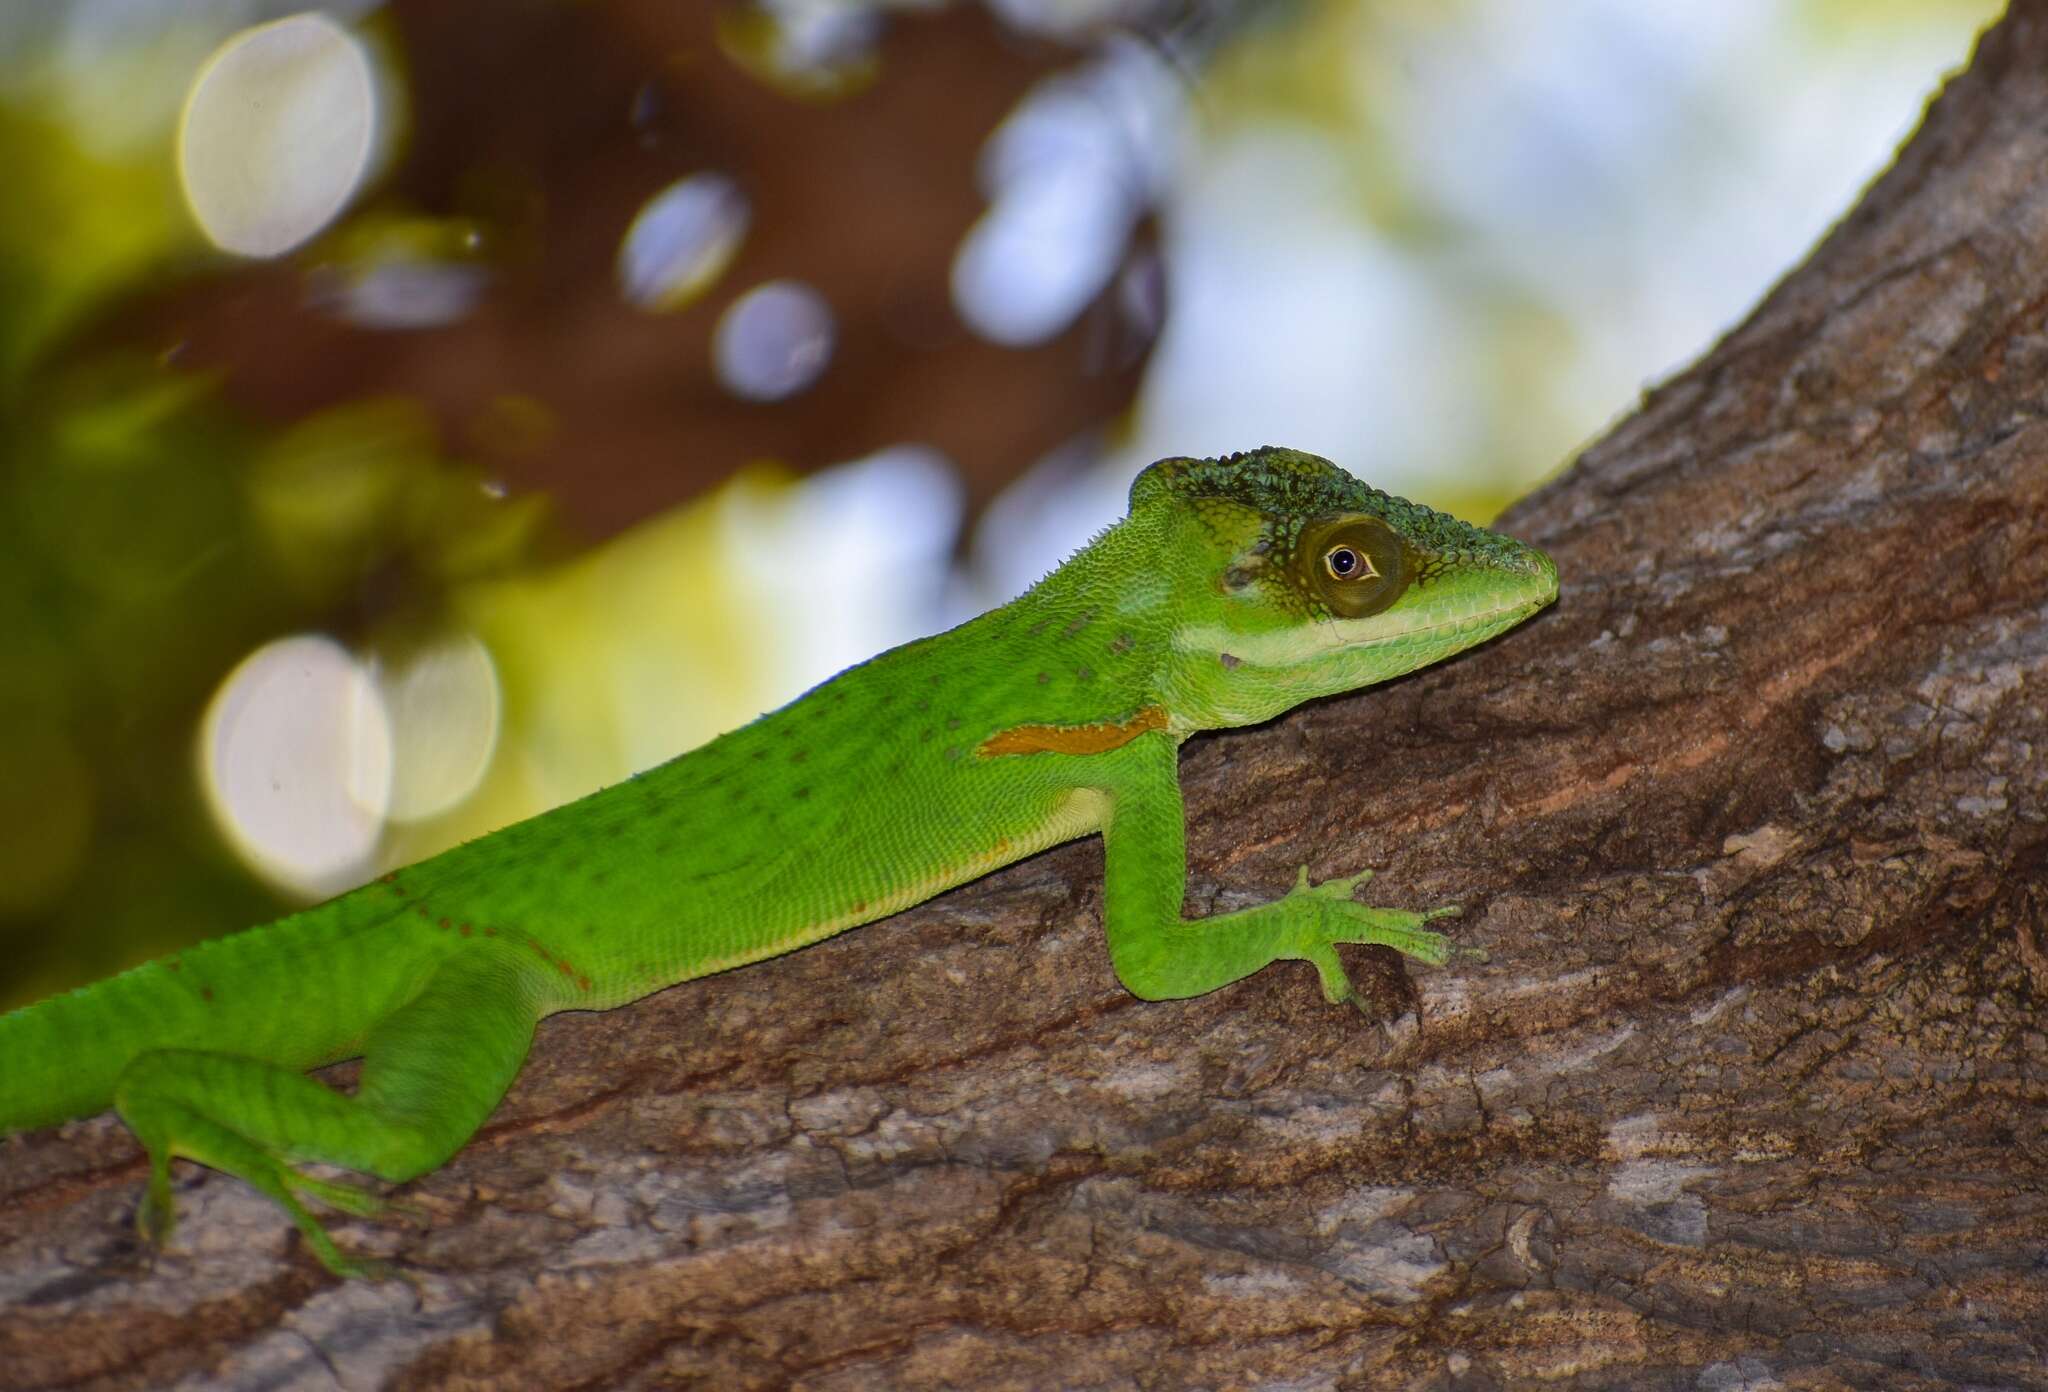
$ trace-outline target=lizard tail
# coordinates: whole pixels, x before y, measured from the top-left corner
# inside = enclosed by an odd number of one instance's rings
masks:
[[[150,1015],[149,991],[139,989],[132,971],[0,1016],[0,1134],[39,1127],[102,1111],[112,1103],[114,1083],[130,1059],[149,1042],[148,1031],[133,1027]]]

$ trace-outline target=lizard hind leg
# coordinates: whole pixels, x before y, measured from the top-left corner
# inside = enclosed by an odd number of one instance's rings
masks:
[[[116,1107],[151,1156],[151,1178],[136,1219],[145,1239],[160,1243],[172,1230],[169,1161],[178,1155],[241,1178],[282,1206],[322,1264],[342,1276],[386,1274],[376,1265],[344,1255],[301,1197],[362,1217],[384,1211],[386,1201],[359,1187],[302,1173],[289,1160],[316,1160],[400,1182],[436,1168],[468,1139],[496,1104],[523,1062],[540,1009],[535,973],[507,951],[479,949],[441,962],[419,994],[368,1032],[361,1084],[353,1098],[291,1068],[257,1058],[191,1049],[151,1050],[132,1059],[116,1085]]]
[[[185,1104],[163,1098],[131,1095],[120,1110],[150,1152],[151,1175],[136,1217],[138,1232],[154,1248],[168,1242],[176,1221],[169,1181],[170,1160],[178,1154],[240,1178],[284,1208],[309,1248],[329,1270],[343,1276],[379,1275],[378,1265],[345,1255],[298,1196],[300,1190],[334,1208],[365,1215],[381,1210],[382,1200],[363,1189],[306,1175],[280,1160],[273,1151]],[[184,1051],[161,1051],[141,1058],[173,1066],[194,1056]],[[148,1066],[136,1071],[141,1079],[150,1077]]]

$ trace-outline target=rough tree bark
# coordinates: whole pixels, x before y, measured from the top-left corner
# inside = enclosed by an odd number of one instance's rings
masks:
[[[1467,660],[1252,731],[1198,741],[1186,754],[1196,900],[1228,905],[1271,895],[1306,858],[1320,874],[1377,864],[1382,901],[1462,900],[1491,964],[1415,974],[1420,1013],[1381,1031],[1321,1002],[1308,969],[1276,969],[1196,1003],[1141,1005],[1117,988],[1099,942],[1099,849],[1068,847],[893,920],[767,966],[685,986],[622,1013],[551,1021],[511,1099],[477,1142],[411,1192],[423,1225],[341,1225],[349,1241],[398,1256],[419,1286],[336,1284],[244,1186],[191,1174],[178,1250],[146,1268],[127,1229],[143,1170],[126,1135],[105,1117],[0,1149],[0,1385],[73,1387],[411,1385],[903,1388],[2048,1386],[2048,1039],[2048,107],[2048,3],[2027,0],[1985,40],[1887,176],[1746,323],[1506,522],[1554,552],[1567,579],[1556,611]],[[1358,965],[1397,1000],[1395,969],[1364,951]]]

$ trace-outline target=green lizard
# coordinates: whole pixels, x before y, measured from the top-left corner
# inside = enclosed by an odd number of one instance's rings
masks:
[[[360,1215],[384,1206],[369,1190],[301,1173],[289,1162],[312,1159],[400,1182],[440,1167],[480,1126],[518,1073],[539,1019],[557,1011],[611,1009],[673,984],[775,956],[893,913],[1054,844],[1099,831],[1105,839],[1104,927],[1116,976],[1142,999],[1199,996],[1286,958],[1312,963],[1331,1003],[1353,996],[1334,944],[1375,942],[1439,965],[1453,948],[1424,922],[1453,911],[1367,908],[1350,897],[1363,875],[1310,885],[1305,868],[1284,898],[1237,911],[1184,919],[1185,843],[1176,751],[1193,731],[1258,723],[1309,699],[1377,683],[1442,659],[1513,626],[1556,597],[1556,569],[1540,551],[1365,486],[1318,456],[1265,448],[1219,460],[1163,459],[1135,479],[1128,514],[1023,596],[950,631],[888,651],[710,744],[576,802],[473,841],[265,927],[226,937],[0,1017],[0,1134],[116,1108],[147,1151],[151,1169],[137,1224],[156,1243],[171,1230],[170,1159],[180,1155],[242,1178],[283,1206],[324,1265],[342,1275],[376,1271],[336,1247],[300,1197]],[[353,1097],[328,1088],[305,1070],[360,1055],[364,1065]]]

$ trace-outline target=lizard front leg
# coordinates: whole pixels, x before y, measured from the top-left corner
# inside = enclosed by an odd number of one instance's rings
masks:
[[[1344,943],[1382,944],[1436,966],[1460,950],[1425,923],[1457,912],[1454,906],[1417,912],[1369,907],[1350,899],[1365,874],[1311,885],[1305,866],[1287,896],[1245,909],[1190,920],[1182,916],[1186,871],[1184,811],[1179,787],[1177,750],[1167,735],[1144,736],[1101,761],[1105,854],[1105,929],[1115,970],[1127,988],[1143,999],[1197,996],[1246,977],[1276,960],[1303,960],[1315,966],[1325,998],[1334,1003],[1357,999],[1334,945]]]

